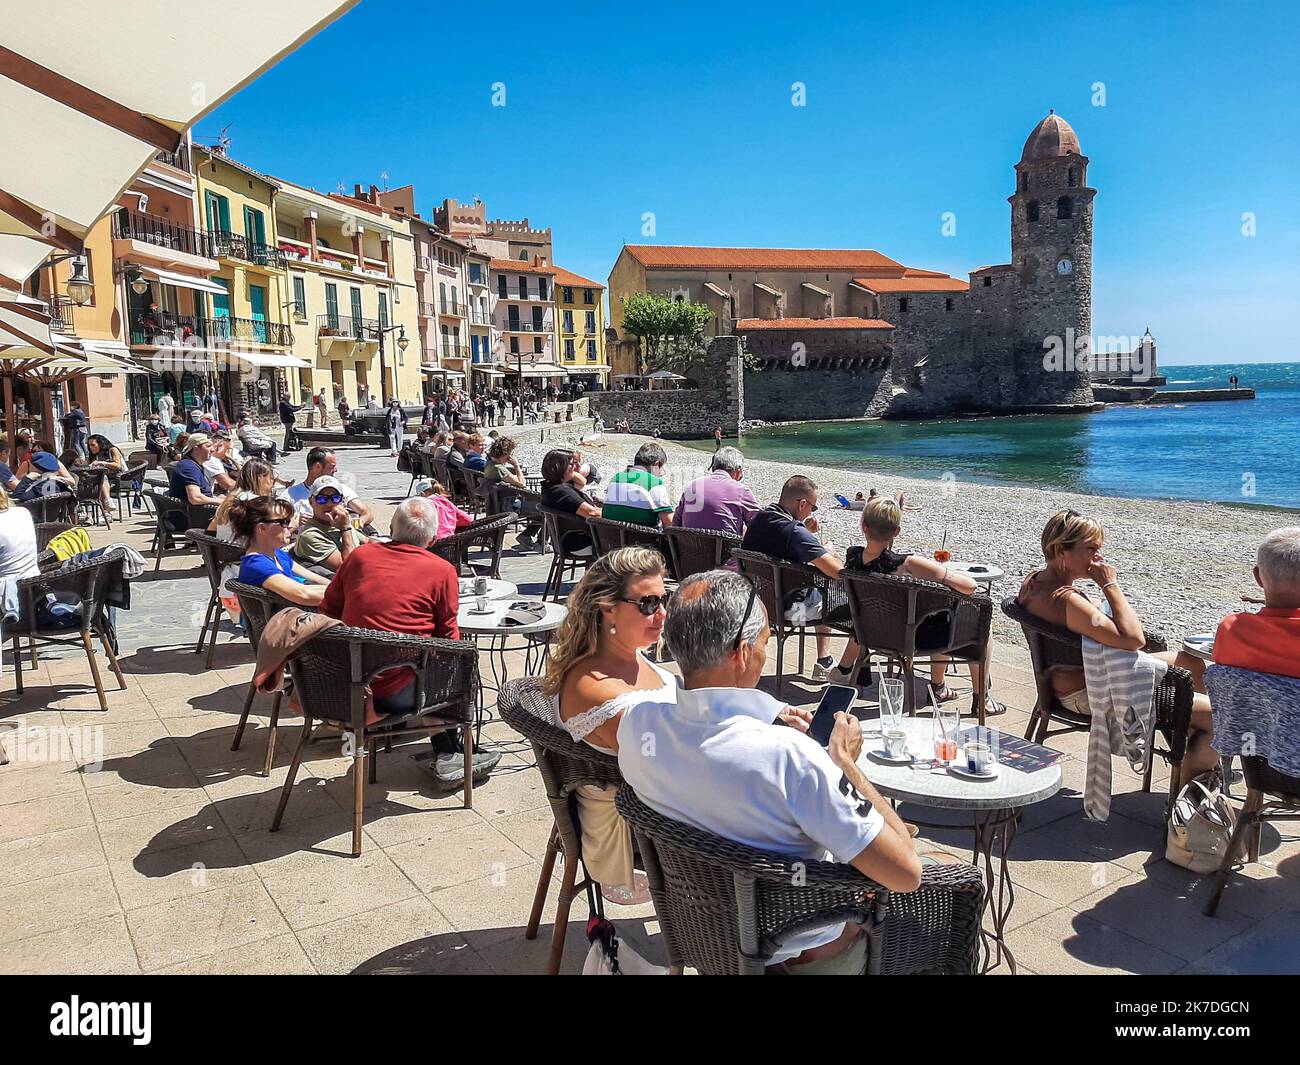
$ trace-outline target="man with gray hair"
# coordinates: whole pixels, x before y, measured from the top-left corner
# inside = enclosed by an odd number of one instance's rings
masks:
[[[322,600],[321,612],[353,626],[391,632],[460,640],[457,617],[459,602],[459,578],[453,566],[427,549],[438,539],[438,511],[429,499],[418,495],[399,503],[392,518],[390,542],[371,541],[354,548],[341,563]],[[415,711],[415,684],[410,669],[393,669],[377,675],[370,684],[377,713],[401,715]],[[431,771],[437,784],[450,789],[464,785],[464,757],[453,734],[448,732],[431,736],[434,752]],[[500,753],[474,752],[473,760],[475,784],[485,778],[500,760]]]
[[[680,527],[724,532],[741,537],[759,508],[758,502],[749,488],[742,483],[744,456],[736,447],[720,447],[713,455],[709,474],[692,480],[686,487],[676,508],[672,524]]]
[[[1214,646],[1215,664],[1238,667],[1258,672],[1300,678],[1300,526],[1280,528],[1269,534],[1258,549],[1253,578],[1264,591],[1265,606],[1256,613],[1230,614],[1222,620],[1217,631]]]
[[[920,885],[922,866],[944,859],[917,855],[906,827],[856,766],[863,738],[858,719],[846,712],[838,714],[827,750],[805,734],[811,716],[755,689],[765,662],[769,627],[763,606],[745,577],[716,569],[684,580],[669,605],[664,635],[686,682],[673,703],[639,701],[625,711],[618,729],[620,770],[643,803],[665,815],[741,844],[798,859],[831,860],[847,864],[893,891],[913,891]],[[861,926],[839,922],[789,936],[768,964],[784,972],[805,974],[862,973],[866,961]]]

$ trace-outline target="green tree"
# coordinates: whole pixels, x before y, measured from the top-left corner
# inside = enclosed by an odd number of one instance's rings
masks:
[[[636,293],[622,299],[624,314],[624,331],[639,338],[638,372],[644,374],[651,370],[666,369],[689,377],[704,353],[704,331],[714,318],[707,305],[684,301],[679,301],[648,293]]]

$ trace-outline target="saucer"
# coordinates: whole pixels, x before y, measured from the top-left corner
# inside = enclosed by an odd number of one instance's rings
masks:
[[[950,772],[964,779],[979,781],[986,781],[996,779],[999,775],[999,764],[995,762],[986,773],[978,773],[970,770],[964,765],[951,764],[947,767]]]
[[[897,758],[892,757],[883,749],[871,750],[867,752],[874,760],[891,765],[905,765],[909,764],[914,760],[914,756],[909,752],[904,752],[904,754]]]

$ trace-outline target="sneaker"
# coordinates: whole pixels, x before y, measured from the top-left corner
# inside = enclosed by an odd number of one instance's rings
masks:
[[[464,759],[463,752],[436,752],[430,769],[434,779],[442,788],[456,789],[464,786]],[[501,759],[500,752],[477,751],[472,755],[473,775],[473,784],[478,785],[485,781]]]
[[[856,687],[859,698],[867,698],[869,689],[875,683],[869,666],[859,666],[855,680],[851,667],[847,670],[837,665],[830,673],[828,679],[830,683],[846,686]]]
[[[832,656],[817,659],[814,665],[811,679],[812,683],[825,683],[828,679],[833,669],[837,670]]]
[[[524,533],[519,535],[516,542],[516,546],[521,547],[531,547],[535,546],[536,540],[535,536]]]

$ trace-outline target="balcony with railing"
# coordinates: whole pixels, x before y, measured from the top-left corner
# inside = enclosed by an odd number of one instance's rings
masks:
[[[418,298],[418,313],[421,318],[431,318],[436,315],[435,304],[422,298]]]
[[[440,349],[443,359],[448,358],[465,359],[470,357],[470,349],[465,346],[450,344],[443,344]]]
[[[490,326],[493,322],[491,315],[486,311],[470,308],[468,314],[471,325],[485,326]]]
[[[75,304],[71,298],[65,295],[54,294],[49,297],[48,307],[50,318],[50,328],[55,331],[70,334],[75,332],[74,312]]]
[[[189,173],[191,172],[189,149],[188,144],[182,144],[176,151],[160,150],[155,155],[155,160]]]
[[[282,269],[286,264],[286,254],[279,248],[252,240],[246,236],[228,231],[216,231],[208,234],[214,257],[236,259],[257,265]]]
[[[553,324],[545,320],[539,322],[532,320],[527,320],[508,318],[498,327],[504,332],[511,333],[527,333],[532,334],[541,333],[550,334],[553,329]]]
[[[159,310],[135,314],[131,324],[130,341],[132,346],[153,347],[167,347],[177,345],[212,347],[228,347],[234,344],[252,344],[289,347],[293,342],[293,333],[288,325],[257,319],[185,315]]]
[[[118,239],[131,240],[171,251],[209,259],[216,258],[213,249],[211,235],[195,227],[179,225],[163,217],[122,209],[113,215],[114,237]]]
[[[352,342],[379,342],[381,323],[376,319],[357,317],[336,313],[325,313],[317,316],[317,330],[318,340],[342,340]]]
[[[439,304],[440,313],[445,316],[463,318],[467,316],[467,305],[454,301],[449,302],[447,299],[440,299]]]

